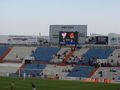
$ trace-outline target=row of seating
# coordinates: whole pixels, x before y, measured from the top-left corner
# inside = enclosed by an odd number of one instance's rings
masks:
[[[54,75],[58,74],[58,76],[59,76],[63,75],[61,73],[65,73],[65,72],[69,74],[66,76],[75,77],[88,77],[88,76],[92,71],[94,68],[93,66],[73,66],[72,68],[72,65],[70,70],[69,68],[68,70],[67,66],[66,66],[67,72],[64,67],[62,71],[62,69],[63,66],[59,66],[59,67],[58,69],[58,66],[56,66],[52,65],[50,66],[52,67],[53,66],[54,68],[55,69],[51,68],[49,66],[48,64],[49,70],[48,72],[48,69],[46,73],[46,70],[43,69],[47,68],[46,64],[27,64],[24,68],[23,70],[22,68],[21,74],[26,73],[27,75],[32,74],[30,75],[40,76],[41,74],[39,73],[43,72],[46,76],[48,73],[48,75],[52,72],[52,75],[54,72]],[[57,70],[61,70],[59,71],[55,71]],[[61,69],[59,69],[60,67],[61,67]],[[54,71],[50,71],[51,70],[52,70]],[[60,72],[58,73],[56,72]],[[70,68],[70,65],[69,67]]]
[[[99,68],[96,72],[91,78],[95,78],[104,79],[108,79],[119,80],[120,78],[119,79],[120,75],[120,67],[99,67]]]
[[[84,57],[84,61],[83,62],[87,64],[89,61],[90,60],[92,60],[96,58],[99,59],[106,59],[111,55],[114,50],[115,49],[104,49],[92,48],[93,49],[89,49],[85,54],[83,57]]]
[[[56,54],[60,49],[61,48],[54,48],[42,47],[38,47],[32,55],[34,58],[35,56],[35,61],[38,62],[51,62],[49,61],[53,58],[51,57]]]
[[[46,47],[37,47],[35,51],[34,50],[34,54],[33,52],[31,56],[35,57],[35,60],[38,62],[51,62],[49,61],[53,58],[51,57],[56,54],[60,49],[60,48],[55,47],[57,48],[53,47],[55,48],[50,47],[52,48]],[[115,49],[98,49],[92,48],[94,49],[90,49],[84,54],[83,58],[84,56],[84,61],[83,59],[84,63],[86,63],[87,64],[91,58],[92,60],[93,56],[95,59],[95,57],[101,59],[106,59],[111,55],[114,50]],[[9,48],[9,46],[0,46],[0,56],[2,56]]]
[[[14,47],[10,53],[9,51],[9,53],[5,58],[4,60],[9,61],[13,61],[13,60],[17,61],[18,59],[18,61],[25,58],[25,56],[27,56],[31,54],[32,54],[31,57],[32,55],[35,59],[35,62],[51,62],[49,61],[53,58],[51,57],[56,54],[60,49],[61,48],[54,48],[50,47],[52,48],[46,47],[38,47],[34,48],[30,47]],[[0,46],[0,57],[2,57],[7,51],[10,47],[8,46]]]
[[[35,59],[34,63],[35,62],[51,62],[49,61],[53,58],[51,57],[56,54],[60,49],[61,48],[56,47],[52,48],[54,47],[35,47],[37,48],[33,48],[29,51]],[[114,50],[115,49],[104,49],[93,48],[89,49],[85,54],[84,52],[83,59],[82,61],[86,64],[90,63],[89,62],[89,60],[94,60],[94,58],[101,59],[106,59],[111,55]],[[93,66],[80,66],[77,65],[73,66],[72,70],[70,70],[67,76],[74,77],[88,77],[88,76],[92,71],[95,67]],[[45,70],[46,64],[26,64],[26,65],[22,70],[20,73],[23,75],[23,73],[30,74],[32,74],[36,76],[40,76],[39,75],[43,70],[44,68]],[[10,48],[6,46],[5,46],[1,46],[0,49],[0,56],[1,56]],[[18,52],[21,53],[21,52],[22,51]],[[21,58],[23,56],[22,54]],[[27,51],[26,53],[28,53]],[[16,56],[15,54],[14,56]]]
[[[8,46],[0,46],[0,56],[1,58],[10,47]]]
[[[70,73],[69,72],[68,76],[73,77],[88,77],[88,76],[92,71],[94,68],[93,66],[74,66],[74,67]]]
[[[22,69],[21,74],[22,76],[25,72],[26,74],[27,75],[40,76],[40,74],[46,66],[46,64],[26,64],[26,66]]]

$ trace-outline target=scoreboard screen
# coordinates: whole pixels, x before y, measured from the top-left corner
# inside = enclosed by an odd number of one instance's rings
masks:
[[[97,36],[96,39],[96,44],[107,44],[108,42],[108,37],[106,36]]]
[[[78,44],[78,32],[68,32],[63,31],[59,32],[59,44]]]

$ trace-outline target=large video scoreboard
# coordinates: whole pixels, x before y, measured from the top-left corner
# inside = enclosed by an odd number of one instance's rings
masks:
[[[70,32],[63,31],[59,32],[59,44],[78,44],[78,32]]]

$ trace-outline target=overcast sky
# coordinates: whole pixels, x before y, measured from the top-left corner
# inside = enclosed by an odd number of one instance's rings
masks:
[[[49,35],[49,25],[60,25],[58,24],[67,25],[71,24],[78,25],[88,25],[88,36],[91,32],[92,33],[104,34],[105,35],[111,32],[114,33],[120,33],[120,0],[0,0],[0,35],[37,35],[40,33],[43,35]]]

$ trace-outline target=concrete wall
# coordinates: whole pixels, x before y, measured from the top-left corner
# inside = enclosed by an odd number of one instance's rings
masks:
[[[7,35],[0,35],[0,43],[6,43],[7,45],[9,37],[8,35]]]

